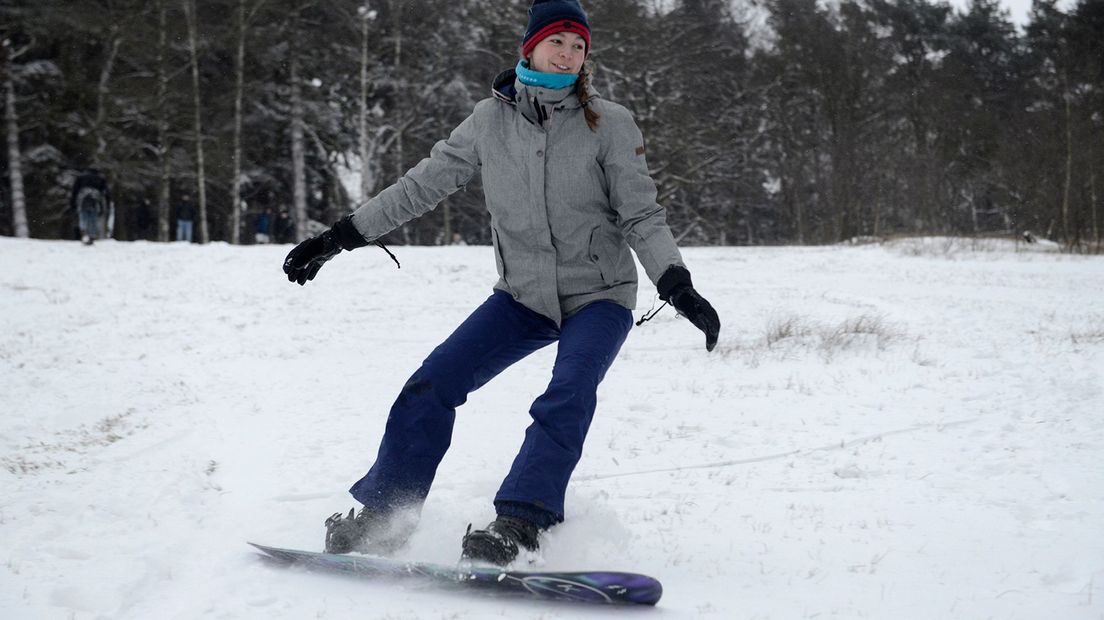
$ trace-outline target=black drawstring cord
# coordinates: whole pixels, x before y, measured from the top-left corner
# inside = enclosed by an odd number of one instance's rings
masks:
[[[370,242],[373,244],[384,250],[395,263],[397,267],[401,269],[401,265],[396,257],[383,243],[378,240]],[[367,201],[362,201],[353,206],[354,213],[358,209],[367,204]],[[352,213],[351,213],[342,219],[344,220],[351,219]],[[363,247],[359,244],[352,246],[355,247]],[[355,232],[355,227],[352,228]]]
[[[657,309],[655,309],[655,304],[653,299],[652,311],[651,309],[648,313],[635,323],[636,326],[640,326],[647,321],[651,320],[655,316],[670,302],[666,301]]]
[[[395,255],[381,242],[377,240],[377,241],[372,242],[376,245],[385,251],[394,262],[396,263],[397,267],[401,269],[401,265]]]

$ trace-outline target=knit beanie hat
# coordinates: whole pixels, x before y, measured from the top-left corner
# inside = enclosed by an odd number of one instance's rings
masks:
[[[537,44],[545,38],[553,34],[566,31],[576,33],[584,39],[588,53],[590,45],[590,29],[586,14],[577,0],[533,0],[533,5],[528,9],[529,20],[522,44],[522,55],[528,57]]]

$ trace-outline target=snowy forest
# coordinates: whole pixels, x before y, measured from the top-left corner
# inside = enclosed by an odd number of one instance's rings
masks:
[[[629,107],[646,137],[651,170],[675,236],[686,245],[817,244],[908,234],[1019,235],[1028,230],[1078,251],[1099,251],[1104,220],[1104,2],[1036,0],[1027,24],[1018,29],[995,0],[973,0],[964,11],[930,0],[762,0],[593,0],[585,3],[593,31],[594,84],[602,96]],[[182,194],[195,197],[197,242],[251,243],[258,214],[287,212],[292,223],[283,242],[303,239],[318,221],[327,225],[397,179],[487,96],[493,76],[516,63],[529,0],[9,0],[0,4],[0,80],[3,84],[5,151],[0,189],[0,235],[75,239],[76,217],[68,202],[73,179],[87,166],[103,170],[115,197],[115,239],[169,241],[174,208]],[[391,244],[438,244],[459,235],[470,243],[489,243],[489,227],[478,179],[429,214],[391,234]]]

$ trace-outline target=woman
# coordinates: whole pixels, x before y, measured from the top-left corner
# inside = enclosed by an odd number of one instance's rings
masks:
[[[478,103],[473,113],[401,179],[319,236],[303,242],[290,252],[283,267],[289,279],[302,285],[313,278],[324,263],[342,251],[365,246],[409,220],[428,211],[478,173],[482,176],[499,278],[492,295],[427,358],[402,389],[391,410],[375,464],[349,491],[365,507],[327,520],[326,551],[384,553],[402,544],[412,531],[412,520],[399,517],[418,513],[449,444],[457,405],[506,367],[547,344],[559,342],[550,386],[529,408],[533,420],[519,452],[494,501],[497,518],[483,530],[468,531],[462,542],[463,557],[503,565],[513,562],[520,550],[537,551],[539,533],[564,520],[564,494],[595,410],[597,387],[629,333],[637,292],[636,268],[629,250],[633,249],[662,298],[706,333],[706,350],[714,348],[720,327],[716,312],[696,291],[656,199],[656,188],[647,171],[641,134],[626,108],[598,99],[583,63],[590,49],[590,24],[577,0],[535,0],[531,8],[517,68],[502,73],[494,82],[491,97]]]

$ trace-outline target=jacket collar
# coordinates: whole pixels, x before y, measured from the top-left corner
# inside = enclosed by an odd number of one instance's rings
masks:
[[[542,126],[544,120],[548,118],[553,110],[578,109],[582,104],[574,94],[574,86],[561,89],[551,89],[528,86],[518,81],[514,67],[500,73],[492,82],[492,95],[497,99],[517,108],[528,121]],[[592,99],[598,97],[597,91],[591,85],[588,90]]]

